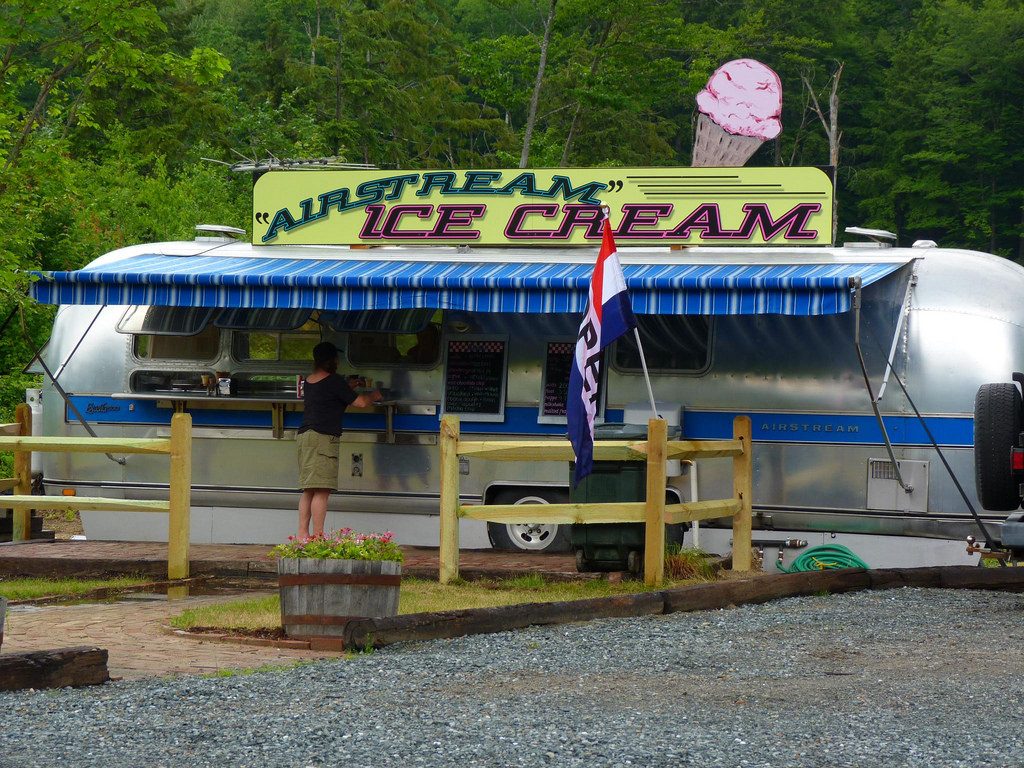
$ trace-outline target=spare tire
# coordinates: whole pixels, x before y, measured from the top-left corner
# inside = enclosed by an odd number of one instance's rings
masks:
[[[982,385],[976,394],[974,424],[974,447],[976,486],[980,502],[985,509],[995,511],[1008,511],[1017,509],[1021,503],[1019,479],[1014,475],[1011,466],[1011,451],[1018,443],[1021,427],[1022,397],[1014,383],[994,383]]]

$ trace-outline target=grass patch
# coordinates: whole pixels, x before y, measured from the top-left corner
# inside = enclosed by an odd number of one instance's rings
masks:
[[[256,667],[238,669],[226,668],[218,669],[216,672],[200,676],[206,678],[226,678],[237,677],[270,672],[281,672],[290,671],[303,666],[311,664],[311,661],[303,660],[299,660],[292,663],[286,664],[268,664]]]
[[[247,631],[280,627],[280,608],[278,595],[257,598],[236,600],[228,602],[191,608],[170,619],[171,626],[180,629],[190,629],[196,627],[215,627],[225,629]]]
[[[0,596],[12,600],[26,600],[50,597],[70,597],[82,595],[101,589],[129,589],[152,581],[141,577],[115,577],[106,579],[77,579],[67,578],[61,579],[29,578],[13,579],[0,581]]]
[[[616,583],[600,580],[547,582],[542,576],[532,574],[501,581],[486,580],[445,585],[430,580],[403,577],[400,595],[399,613],[404,614],[490,607],[535,602],[565,601],[641,592],[650,590],[642,581],[625,581]],[[248,631],[280,628],[280,608],[278,595],[240,600],[188,609],[169,621],[173,627],[186,630],[198,627]],[[669,581],[661,588],[679,586],[680,582]]]
[[[705,551],[693,548],[683,548],[677,545],[670,545],[666,553],[665,560],[666,575],[669,579],[680,580],[713,581],[717,578],[717,565]]]

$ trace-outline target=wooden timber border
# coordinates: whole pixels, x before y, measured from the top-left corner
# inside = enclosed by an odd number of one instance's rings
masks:
[[[459,456],[500,461],[573,461],[574,453],[569,440],[493,441],[462,441],[458,416],[444,415],[440,427],[440,523],[439,580],[443,585],[459,579],[459,517],[502,523],[645,523],[644,575],[647,586],[660,586],[664,581],[665,525],[728,517],[733,517],[732,569],[737,572],[751,570],[752,449],[750,417],[735,417],[733,440],[667,441],[667,424],[662,418],[648,421],[648,440],[599,441],[594,444],[594,460],[647,461],[646,502],[528,505],[461,505],[459,490]],[[696,501],[669,505],[665,504],[666,460],[729,457],[733,459],[733,496],[727,499]]]
[[[30,688],[34,689],[76,687],[102,684],[110,680],[108,669],[108,650],[93,647],[80,646],[60,649],[6,654],[0,655],[0,691],[12,691]]]
[[[171,580],[188,578],[191,488],[192,420],[188,413],[173,414],[169,438],[44,437],[31,435],[31,412],[28,404],[20,404],[16,410],[18,435],[0,434],[0,451],[13,451],[15,471],[12,495],[0,496],[0,508],[12,509],[14,516],[12,541],[27,541],[30,537],[31,510],[39,508],[66,510],[94,510],[168,513],[168,547],[167,576]],[[169,497],[168,501],[69,496],[40,496],[31,494],[31,455],[32,451],[77,453],[165,454],[170,456]]]
[[[528,627],[582,622],[594,619],[665,615],[673,613],[731,608],[746,604],[759,604],[783,598],[909,587],[924,588],[975,589],[1024,593],[1024,568],[986,568],[975,566],[950,566],[895,569],[847,569],[747,577],[648,592],[563,602],[536,603],[403,615],[393,617],[352,619],[345,625],[342,636],[313,638],[306,640],[280,640],[166,629],[171,634],[203,641],[227,642],[301,650],[326,651],[346,651],[388,646],[396,643],[444,639],[514,630]]]

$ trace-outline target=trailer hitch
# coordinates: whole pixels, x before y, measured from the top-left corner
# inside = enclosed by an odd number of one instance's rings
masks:
[[[976,544],[975,536],[969,535],[966,539],[967,546],[966,550],[968,554],[978,554],[984,557],[1005,561],[1012,558],[1011,552],[1007,550],[991,548],[987,549],[980,545]]]

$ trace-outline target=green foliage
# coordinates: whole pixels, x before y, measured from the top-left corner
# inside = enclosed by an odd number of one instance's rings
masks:
[[[395,542],[392,532],[363,534],[354,533],[351,529],[345,529],[307,538],[291,536],[288,542],[277,546],[271,551],[274,556],[281,558],[341,559],[402,562],[403,554]]]
[[[995,0],[970,3],[959,0],[944,0],[921,7],[901,36],[892,41],[892,67],[884,76],[885,97],[870,106],[874,127],[865,148],[872,158],[855,185],[863,197],[860,208],[878,223],[893,227],[906,239],[924,237],[1022,258],[1024,245],[1022,218],[1024,159],[1024,83],[1019,75],[1024,67],[1024,51],[1019,43],[1024,33],[1024,12],[1019,3]]]

